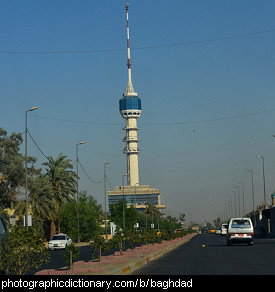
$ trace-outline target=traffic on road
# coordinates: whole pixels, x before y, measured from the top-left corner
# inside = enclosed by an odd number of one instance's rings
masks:
[[[231,246],[227,246],[227,238],[224,236],[218,236],[213,233],[201,233],[192,238],[189,242],[177,248],[163,256],[149,263],[140,269],[133,272],[134,275],[275,275],[275,238],[254,238],[254,245],[252,246],[238,242]]]

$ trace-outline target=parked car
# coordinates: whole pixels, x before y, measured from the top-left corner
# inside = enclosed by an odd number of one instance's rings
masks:
[[[226,223],[222,224],[221,229],[221,236],[228,234],[227,233],[228,224],[224,224]]]
[[[8,232],[7,227],[4,220],[2,216],[0,214],[0,240],[6,236]]]
[[[55,235],[54,235],[50,241],[49,240],[48,248],[52,250],[57,249],[65,249],[68,245],[72,244],[72,239],[66,234],[61,234],[63,233]]]
[[[253,245],[254,229],[250,218],[231,218],[228,225],[228,228],[226,236],[226,242],[228,246],[229,246],[234,243],[246,243],[249,245]]]
[[[7,225],[6,225],[4,220],[2,216],[0,214],[0,241],[5,238],[6,235],[7,237],[8,232]],[[4,270],[0,270],[0,275],[6,274],[5,273],[5,271]]]

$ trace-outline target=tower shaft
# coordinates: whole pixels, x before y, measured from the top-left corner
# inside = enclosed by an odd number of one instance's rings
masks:
[[[126,154],[127,162],[128,186],[135,186],[139,185],[139,180],[138,159],[138,155],[139,151],[138,144],[139,140],[137,137],[137,132],[139,129],[137,126],[137,119],[135,118],[129,118],[127,119],[126,120],[126,127],[123,129],[126,131],[126,135],[124,138],[124,142],[126,142],[126,145],[124,149],[124,153]]]

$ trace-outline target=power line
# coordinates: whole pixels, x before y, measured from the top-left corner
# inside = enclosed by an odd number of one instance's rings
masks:
[[[271,109],[264,110],[250,113],[245,114],[241,114],[224,117],[207,119],[203,120],[188,121],[178,122],[174,122],[156,123],[146,123],[141,125],[144,125],[156,126],[159,125],[175,125],[192,124],[203,123],[219,121],[224,120],[233,119],[238,118],[251,116],[268,112],[274,111],[275,109],[275,108],[271,108]]]
[[[225,120],[247,117],[251,116],[265,113],[270,112],[275,110],[275,108],[270,108],[272,109],[268,109],[260,111],[243,114],[233,115],[230,116],[213,118],[201,120],[188,121],[176,122],[153,123],[140,123],[140,125],[145,126],[153,126],[174,125],[195,124],[201,123],[205,123],[218,121]],[[106,125],[117,126],[122,124],[118,123],[120,124],[112,123],[96,122],[82,121],[76,120],[64,119],[48,117],[44,116],[32,115],[32,118],[40,118],[44,119],[53,120],[64,122],[79,123],[83,124],[102,125]]]
[[[81,168],[85,174],[86,176],[91,182],[96,183],[101,183],[104,179],[105,178],[100,179],[102,180],[96,181],[90,178],[82,165],[79,159],[78,158],[79,165],[80,163]],[[48,159],[48,158],[41,149],[36,142],[30,133],[28,129],[27,131],[28,133],[33,142],[38,149],[45,158]],[[112,189],[112,187],[108,179],[107,175],[106,174],[106,179],[109,185],[110,189]],[[73,163],[74,164],[76,161]]]
[[[96,183],[100,183],[104,180],[104,176],[101,180],[97,181],[96,181],[90,178],[82,165],[79,159],[78,158],[79,165],[80,163],[81,168],[85,174],[86,176],[91,182]],[[110,189],[113,189],[111,185],[107,176],[106,174],[105,176],[107,181],[109,185]]]
[[[141,172],[150,173],[178,173],[194,171],[202,171],[206,170],[213,169],[225,168],[234,166],[239,165],[241,165],[245,163],[254,161],[257,159],[253,158],[255,159],[251,159],[239,161],[235,163],[226,164],[214,166],[209,167],[193,168],[179,170],[173,169],[175,170],[153,170],[143,171]]]
[[[132,48],[137,50],[140,49],[148,49],[157,48],[172,47],[189,45],[200,44],[205,43],[214,42],[232,39],[247,37],[255,35],[259,35],[261,34],[275,32],[275,29],[270,29],[262,31],[254,32],[243,34],[228,36],[218,38],[195,41],[192,41],[174,44],[157,45],[153,46],[147,46],[135,48]]]
[[[32,115],[32,117],[37,118],[52,120],[63,122],[78,123],[82,124],[86,124],[103,125],[122,125],[120,124],[111,123],[101,122],[93,122],[85,121],[75,120],[65,119],[49,117],[46,116]]]
[[[109,185],[109,187],[112,191],[113,189],[113,187],[112,187],[106,174],[105,175],[106,179]]]
[[[275,32],[275,29],[271,28],[266,30],[248,33],[245,33],[236,35],[226,36],[217,38],[209,39],[195,41],[181,42],[183,43],[166,44],[149,46],[137,47],[133,47],[132,50],[136,50],[153,49],[158,48],[173,47],[199,44],[208,43],[227,40],[248,37],[258,35]],[[124,51],[127,49],[100,49],[96,50],[71,50],[65,51],[67,50],[61,51],[0,51],[0,54],[81,54],[100,53],[109,52]]]
[[[272,141],[270,140],[272,139],[266,139],[257,142],[243,145],[237,146],[230,148],[221,149],[217,150],[213,150],[204,152],[187,152],[180,154],[171,154],[153,155],[141,155],[141,157],[160,158],[180,157],[183,157],[188,156],[188,157],[192,156],[209,154],[227,151],[230,151],[238,149],[245,148],[259,144]]]
[[[100,183],[104,180],[104,176],[100,181],[96,181],[90,178],[82,165],[79,159],[78,158],[79,165],[80,163],[81,169],[82,169],[86,176],[91,182],[96,183]]]
[[[28,129],[27,131],[28,133],[33,142],[43,156],[48,160],[48,158],[41,149],[35,141],[29,131]]]

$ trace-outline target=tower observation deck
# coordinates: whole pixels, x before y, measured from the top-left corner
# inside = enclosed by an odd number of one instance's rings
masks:
[[[128,60],[127,64],[128,68],[128,81],[127,85],[126,90],[119,102],[119,108],[121,116],[125,119],[125,127],[122,129],[125,130],[126,134],[123,140],[126,144],[123,151],[127,157],[127,164],[128,186],[135,186],[139,185],[138,157],[139,149],[137,143],[140,141],[137,136],[137,132],[139,129],[137,126],[137,118],[139,118],[141,113],[141,100],[138,96],[133,87],[131,77],[131,69],[130,52],[129,31],[128,12],[129,8],[128,4],[125,4],[126,9],[127,23],[127,52]]]

